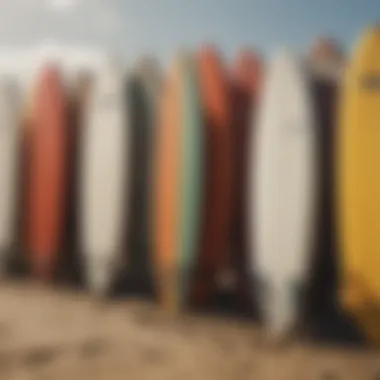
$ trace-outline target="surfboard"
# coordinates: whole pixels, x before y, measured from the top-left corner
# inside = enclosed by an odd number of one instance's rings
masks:
[[[32,271],[35,276],[41,279],[51,279],[54,274],[62,242],[65,214],[66,165],[67,127],[67,107],[61,74],[59,67],[53,64],[48,64],[42,69],[35,88],[35,98],[32,104],[32,115],[28,133],[29,147],[28,206],[27,222],[28,234],[28,249]]]
[[[155,169],[154,187],[155,197],[153,209],[155,264],[155,274],[160,301],[168,311],[177,311],[184,307],[189,295],[189,286],[195,263],[199,238],[202,198],[203,146],[203,130],[196,72],[196,64],[189,53],[183,53],[178,55],[165,81],[160,106],[160,118],[157,134],[157,145],[155,149],[156,164]]]
[[[79,216],[80,176],[80,153],[82,130],[85,121],[85,117],[87,106],[91,92],[91,87],[93,78],[91,73],[87,71],[79,71],[73,78],[69,86],[68,107],[69,113],[67,153],[68,151],[67,170],[67,201],[66,210],[67,214],[65,228],[65,232],[63,248],[64,254],[60,263],[61,271],[61,278],[72,284],[78,284],[83,282],[83,265],[82,258],[78,249]]]
[[[15,254],[17,234],[17,213],[18,209],[17,205],[18,195],[18,170],[20,149],[19,140],[19,135],[21,123],[20,112],[20,95],[15,84],[10,78],[4,77],[0,77],[0,113],[2,116],[0,126],[0,273],[5,272],[10,256]]]
[[[339,253],[337,245],[335,175],[336,170],[335,162],[337,123],[337,102],[340,80],[344,66],[344,55],[342,49],[331,37],[318,37],[310,48],[307,57],[308,69],[311,75],[313,99],[315,106],[316,124],[318,185],[316,189],[318,195],[316,211],[315,242],[313,252],[313,261],[307,309],[308,318],[314,331],[325,331],[324,324],[328,316],[333,316],[337,309],[338,297],[338,263]]]
[[[90,96],[92,91],[92,87],[94,80],[94,74],[90,72],[86,71],[80,71],[75,77],[74,82],[72,87],[71,96],[77,109],[80,116],[80,120],[84,120],[88,102],[89,104]]]
[[[252,154],[250,160],[251,179],[249,192],[250,197],[250,231],[254,231],[250,243],[253,256],[252,271],[258,284],[259,302],[265,326],[269,336],[275,339],[282,339],[292,330],[299,316],[301,293],[308,280],[313,236],[316,176],[315,161],[316,142],[313,109],[307,74],[302,61],[285,48],[271,59],[263,86],[263,94],[256,127],[256,135],[252,141]]]
[[[153,282],[152,271],[153,267],[152,246],[152,234],[150,220],[152,201],[151,186],[153,185],[152,177],[154,155],[153,150],[157,127],[158,99],[160,95],[162,73],[158,63],[151,56],[145,56],[138,61],[128,80],[128,90],[130,94],[129,98],[131,102],[131,155],[130,168],[131,172],[130,213],[130,217],[133,222],[129,224],[128,239],[128,283],[131,290],[144,294],[153,292]]]
[[[189,56],[185,58],[183,80],[184,84],[183,93],[181,144],[182,144],[181,155],[181,160],[185,164],[181,172],[180,177],[181,206],[180,223],[181,228],[180,235],[180,259],[179,263],[180,275],[180,280],[179,287],[183,299],[191,294],[192,285],[199,246],[201,239],[204,190],[205,139],[204,121],[202,112],[202,108],[196,58]]]
[[[373,27],[366,31],[359,41],[348,66],[345,76],[340,107],[340,119],[338,137],[338,147],[337,194],[341,257],[340,267],[341,271],[341,304],[354,317],[369,339],[374,343],[380,343],[380,278],[379,274],[380,260],[380,236],[378,227],[380,220],[380,203],[378,195],[380,190],[380,178],[377,173],[380,160],[380,130],[376,122],[380,116],[380,27]]]
[[[201,101],[205,123],[205,190],[204,209],[202,223],[202,236],[199,251],[197,275],[193,298],[195,303],[203,304],[221,287],[227,287],[231,285],[233,273],[229,247],[231,234],[232,200],[232,194],[234,186],[233,165],[233,145],[228,77],[221,56],[217,49],[211,46],[204,46],[198,55],[198,74],[201,96]]]
[[[255,127],[254,123],[259,99],[263,68],[260,56],[250,49],[241,49],[233,66],[230,79],[231,83],[233,122],[234,160],[235,186],[233,196],[232,241],[231,251],[233,266],[238,276],[238,288],[239,292],[243,297],[244,304],[252,304],[251,286],[249,286],[250,272],[247,267],[250,261],[248,253],[247,208],[248,165],[249,147],[249,140],[255,132]]]
[[[16,228],[18,231],[17,246],[18,244],[18,256],[13,263],[15,267],[19,267],[23,266],[27,272],[29,268],[28,245],[28,220],[27,216],[28,212],[29,175],[30,161],[30,131],[33,124],[32,120],[33,112],[32,104],[34,97],[34,89],[31,85],[26,85],[25,91],[22,97],[22,101],[20,107],[20,122],[19,145],[19,163],[18,170],[19,174],[18,181],[18,199],[17,222]]]
[[[85,274],[88,287],[94,294],[104,296],[112,289],[113,282],[118,271],[124,263],[125,236],[128,222],[128,212],[126,199],[129,191],[129,177],[128,168],[130,144],[130,125],[125,78],[123,71],[116,61],[105,62],[94,81],[84,124],[82,128],[81,145],[80,216],[80,249],[84,259]]]

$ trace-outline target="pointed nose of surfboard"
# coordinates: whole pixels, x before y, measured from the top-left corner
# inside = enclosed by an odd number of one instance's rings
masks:
[[[333,79],[339,79],[343,72],[344,64],[344,53],[342,48],[333,38],[321,36],[314,41],[309,50],[307,58],[309,62],[311,68],[314,73]]]
[[[248,48],[243,48],[239,53],[237,57],[235,65],[234,65],[231,73],[234,80],[238,86],[249,93],[256,94],[261,80],[263,68],[263,60],[260,54],[253,51]]]
[[[52,83],[53,85],[60,84],[63,78],[63,76],[60,65],[54,61],[50,61],[44,65],[41,69],[37,78],[37,80],[36,84],[40,87],[49,85],[49,87]]]
[[[362,33],[361,38],[369,36],[379,36],[380,34],[380,24],[375,24],[370,26]]]
[[[156,72],[161,70],[162,68],[159,61],[152,55],[147,55],[143,56],[136,62],[135,71],[141,74],[142,75],[149,75]]]
[[[121,60],[120,61],[119,57],[111,55],[104,59],[100,68],[100,76],[105,79],[113,78],[115,72],[120,74],[121,75],[125,73],[125,70]]]
[[[46,100],[51,98],[52,94],[56,94],[61,92],[62,86],[65,86],[65,80],[62,68],[59,64],[53,61],[50,61],[44,65],[39,72],[36,78],[36,81],[34,85],[35,96],[37,100],[33,101],[36,103],[34,105],[36,108],[35,112],[38,114],[41,112],[38,111],[39,107],[46,107]]]
[[[309,52],[309,56],[313,57],[316,59],[328,57],[336,57],[338,60],[343,54],[343,52],[340,45],[331,37],[320,36],[313,43]]]
[[[358,62],[360,65],[368,59],[364,57],[372,56],[374,51],[376,51],[379,44],[380,38],[380,25],[374,25],[369,27],[365,30],[363,32],[358,38],[355,45],[356,47],[354,50],[354,58],[351,60],[354,62]],[[372,63],[376,64],[376,60],[372,59]]]
[[[213,67],[216,65],[218,66],[222,66],[222,54],[218,47],[215,46],[210,44],[204,44],[200,50],[198,55],[201,66],[201,67],[206,68],[210,71],[213,71]]]
[[[233,68],[234,73],[236,78],[244,83],[248,82],[248,80],[254,81],[258,80],[262,70],[262,66],[263,60],[262,56],[257,52],[248,48],[243,48],[239,53],[237,57],[236,62]]]

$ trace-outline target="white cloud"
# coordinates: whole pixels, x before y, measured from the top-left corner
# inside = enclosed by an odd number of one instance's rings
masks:
[[[122,26],[122,20],[118,11],[115,7],[114,2],[105,0],[93,0],[89,1],[77,0],[44,0],[49,10],[59,13],[69,13],[72,15],[78,14],[78,18],[80,14],[81,26],[86,28],[86,24],[91,28],[92,28],[106,34],[113,33]]]
[[[0,46],[28,46],[38,44],[50,38],[60,43],[75,43],[105,47],[112,50],[116,47],[122,36],[127,35],[126,26],[131,24],[124,20],[129,16],[124,14],[124,7],[115,0],[0,0]]]
[[[57,12],[66,12],[74,10],[78,4],[78,0],[47,0],[47,4],[50,9]]]

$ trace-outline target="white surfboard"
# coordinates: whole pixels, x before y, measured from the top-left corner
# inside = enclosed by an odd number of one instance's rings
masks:
[[[125,76],[115,62],[105,63],[95,79],[93,90],[90,96],[83,129],[82,141],[81,190],[80,206],[81,250],[84,256],[84,262],[89,288],[100,295],[108,291],[126,253],[123,249],[127,227],[127,219],[129,139],[128,113],[125,86]]]
[[[315,162],[315,147],[316,143],[311,96],[309,92],[307,77],[302,62],[290,52],[285,50],[277,54],[270,63],[264,85],[264,91],[258,117],[257,130],[250,163],[251,181],[250,228],[252,232],[252,266],[254,275],[259,283],[259,300],[265,322],[272,337],[279,338],[290,331],[297,320],[300,294],[307,279],[311,251],[314,216],[314,193],[316,177]]]
[[[17,215],[17,196],[19,152],[20,111],[20,102],[18,90],[14,83],[8,78],[0,78],[0,176],[0,274],[5,268],[6,262],[15,247]]]

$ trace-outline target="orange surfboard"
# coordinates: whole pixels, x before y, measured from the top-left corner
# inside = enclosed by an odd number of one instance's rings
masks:
[[[203,303],[210,297],[217,288],[217,282],[228,281],[232,266],[229,248],[231,227],[232,207],[232,198],[234,186],[233,147],[233,136],[232,129],[228,78],[220,55],[217,49],[207,45],[200,52],[198,56],[198,74],[201,96],[201,100],[204,112],[205,132],[205,148],[206,152],[205,163],[205,197],[203,215],[201,244],[199,252],[197,276],[193,295],[195,303]]]
[[[28,196],[27,219],[27,249],[30,256],[30,263],[33,274],[42,279],[50,279],[53,275],[61,247],[64,225],[65,209],[67,141],[67,118],[66,113],[67,109],[63,84],[59,68],[54,65],[48,65],[42,70],[35,90],[30,128],[28,132],[29,154]]]
[[[174,309],[178,303],[175,290],[177,283],[176,275],[177,271],[177,254],[179,243],[179,218],[180,196],[180,159],[181,155],[179,142],[180,137],[181,109],[181,87],[180,68],[177,61],[165,78],[161,100],[159,116],[159,123],[156,140],[156,152],[155,184],[154,195],[155,201],[153,215],[155,256],[154,260],[156,281],[158,285],[158,292],[164,306],[169,309]]]
[[[248,241],[246,228],[247,220],[247,204],[248,172],[248,156],[253,153],[249,151],[249,146],[248,142],[251,141],[251,134],[255,132],[252,128],[254,128],[254,122],[256,115],[257,103],[259,99],[262,73],[262,65],[261,58],[249,49],[243,49],[240,52],[232,69],[231,77],[232,97],[233,127],[235,184],[233,196],[232,239],[232,258],[233,266],[238,276],[238,289],[244,297],[246,301],[251,302],[251,297],[249,293],[250,286],[248,281],[250,276],[248,272],[248,264],[250,260],[248,256]]]

